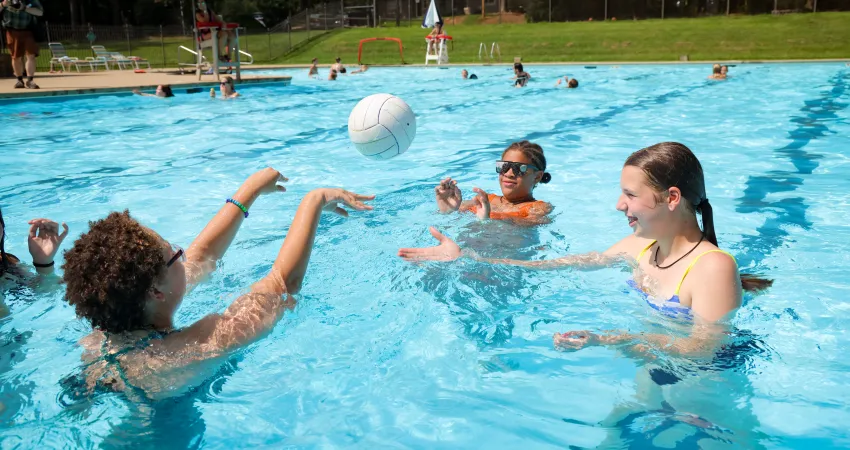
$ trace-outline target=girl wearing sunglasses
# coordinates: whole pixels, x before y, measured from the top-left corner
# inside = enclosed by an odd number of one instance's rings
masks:
[[[233,77],[227,76],[222,78],[220,85],[221,96],[225,99],[236,98],[240,96],[240,94],[236,92]],[[216,97],[214,88],[210,90],[210,98],[214,98]]]
[[[547,215],[553,210],[549,203],[534,199],[533,190],[539,183],[548,183],[551,179],[551,175],[545,171],[546,161],[543,150],[539,145],[526,141],[512,143],[505,151],[495,166],[498,174],[502,195],[489,194],[478,188],[472,189],[477,195],[471,200],[463,201],[461,192],[455,180],[446,177],[435,189],[436,199],[440,212],[447,213],[458,211],[475,213],[480,219],[509,220],[515,223],[532,225],[549,222]]]
[[[73,381],[72,385],[85,386],[86,393],[97,387],[121,391],[137,399],[157,399],[179,394],[204,375],[206,369],[218,367],[219,359],[266,336],[286,312],[296,306],[293,296],[300,290],[307,268],[322,212],[327,210],[347,218],[348,213],[340,206],[345,205],[355,210],[372,210],[365,202],[375,198],[337,189],[315,189],[303,198],[270,271],[250,286],[221,313],[214,312],[181,329],[175,329],[174,316],[187,292],[203,281],[214,271],[249,214],[248,210],[260,195],[286,191],[279,183],[287,180],[278,171],[268,168],[251,175],[218,212],[185,251],[131,217],[128,211],[112,213],[105,218],[90,223],[90,227],[65,254],[64,277],[66,284],[65,300],[75,308],[77,315],[91,323],[93,332],[81,340],[85,369]]]

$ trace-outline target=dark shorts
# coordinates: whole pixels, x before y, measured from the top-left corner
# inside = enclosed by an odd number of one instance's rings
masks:
[[[9,50],[13,59],[22,58],[26,55],[33,55],[37,57],[39,54],[39,47],[31,30],[6,29],[6,39]]]

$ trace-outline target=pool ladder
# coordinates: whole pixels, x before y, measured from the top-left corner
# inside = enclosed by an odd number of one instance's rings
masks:
[[[479,46],[478,58],[481,63],[487,64],[491,64],[495,61],[501,63],[501,56],[499,44],[496,42],[492,42],[489,53],[489,55],[487,51],[487,47],[485,43],[481,42]]]

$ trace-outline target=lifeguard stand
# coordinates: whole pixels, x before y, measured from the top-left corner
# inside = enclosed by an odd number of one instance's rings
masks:
[[[196,73],[200,81],[202,73],[202,67],[204,63],[203,50],[206,48],[210,48],[212,52],[212,61],[208,63],[211,64],[216,81],[220,79],[220,68],[234,69],[234,73],[236,81],[241,81],[241,67],[242,63],[240,57],[243,53],[240,48],[239,41],[239,24],[235,23],[205,22],[197,22],[197,28],[198,38],[196,48]],[[235,61],[220,61],[219,34],[225,31],[234,31],[234,37],[231,44]],[[211,38],[207,40],[202,40],[200,36],[205,29],[211,31]]]
[[[447,42],[453,40],[452,36],[443,35],[429,36],[424,37],[427,43],[425,64],[428,65],[430,61],[435,61],[437,65],[446,64],[449,62],[448,48]]]

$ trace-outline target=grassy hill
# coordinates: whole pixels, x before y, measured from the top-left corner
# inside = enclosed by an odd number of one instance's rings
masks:
[[[451,62],[468,63],[477,62],[479,43],[499,42],[503,61],[510,62],[516,55],[529,62],[584,61],[677,61],[680,55],[688,55],[691,60],[742,60],[850,58],[850,13],[805,14],[714,17],[705,18],[628,21],[480,25],[458,16],[456,26],[448,19],[445,28],[454,38],[454,48],[450,50]],[[424,63],[424,37],[428,32],[414,22],[413,26],[346,29],[328,33],[290,54],[273,60],[274,63],[308,63],[314,57],[320,58],[320,63],[329,63],[338,55],[346,63],[356,63],[359,39],[371,37],[396,37],[403,40],[405,61],[411,63]],[[398,64],[400,60],[397,45],[391,42],[373,42],[364,45],[363,62],[370,64]]]

